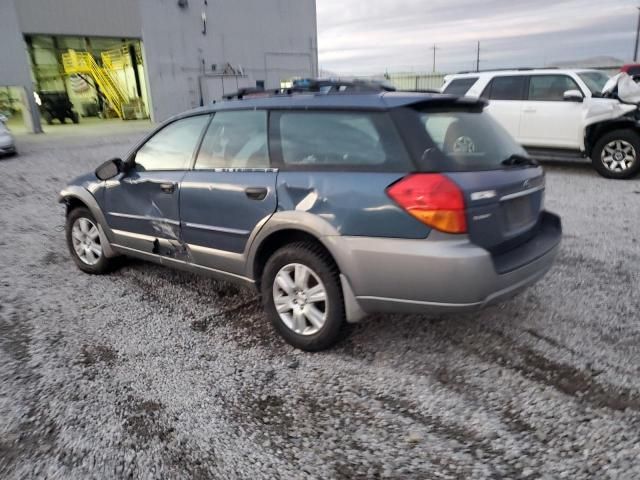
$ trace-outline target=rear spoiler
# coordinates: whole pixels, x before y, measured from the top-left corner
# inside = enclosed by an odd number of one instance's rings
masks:
[[[488,104],[487,100],[481,98],[461,97],[452,95],[440,94],[427,99],[423,99],[409,105],[408,107],[420,110],[440,109],[445,107],[477,112],[482,111]]]

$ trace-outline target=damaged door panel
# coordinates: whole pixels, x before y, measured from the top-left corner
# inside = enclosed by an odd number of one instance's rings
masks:
[[[132,171],[116,185],[112,185],[105,193],[105,202],[107,209],[107,221],[117,237],[117,241],[126,247],[153,253],[162,253],[170,246],[168,242],[179,243],[181,238],[179,211],[179,183],[186,172],[138,172]]]
[[[211,119],[210,115],[199,115],[180,119],[165,126],[142,145],[128,162],[130,168],[116,181],[109,182],[105,191],[106,218],[116,238],[116,243],[127,248],[188,261],[188,251],[181,237],[179,206],[180,194],[180,183],[191,164],[205,127]]]

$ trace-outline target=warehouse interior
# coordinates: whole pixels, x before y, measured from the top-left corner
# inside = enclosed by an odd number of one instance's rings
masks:
[[[35,93],[35,100],[38,105],[43,122],[50,125],[56,123],[77,123],[84,120],[97,121],[101,119],[118,118],[125,120],[149,118],[147,89],[141,42],[136,39],[125,39],[97,37],[26,35],[25,40],[27,47]]]

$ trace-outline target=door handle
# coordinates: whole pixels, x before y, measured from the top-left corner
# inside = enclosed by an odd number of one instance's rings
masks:
[[[536,109],[532,108],[526,108],[522,111],[525,113],[536,113]]]
[[[176,184],[172,182],[167,182],[165,183],[160,183],[160,189],[165,193],[170,194],[174,192],[176,188]]]
[[[245,193],[248,198],[255,200],[262,200],[267,196],[268,190],[266,187],[248,187],[245,189]]]

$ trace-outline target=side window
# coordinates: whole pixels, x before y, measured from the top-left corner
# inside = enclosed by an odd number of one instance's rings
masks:
[[[220,112],[215,114],[204,137],[195,166],[196,170],[224,168],[268,168],[269,164],[267,140],[267,111],[260,111],[247,110],[243,111]]]
[[[472,77],[466,78],[455,79],[450,82],[448,86],[444,89],[443,93],[448,94],[460,96],[464,96],[468,91],[476,82],[478,79],[478,77]]]
[[[524,96],[525,76],[498,76],[493,78],[482,94],[482,98],[487,98],[491,100],[522,100]]]
[[[206,115],[201,115],[178,120],[168,125],[154,135],[136,152],[135,163],[137,171],[180,170],[188,169],[200,136],[210,117]]]
[[[528,100],[533,101],[563,101],[564,92],[568,90],[576,90],[581,91],[579,87],[573,79],[565,75],[537,75],[530,77]]]
[[[276,122],[280,132],[282,160],[286,166],[313,166],[356,167],[381,166],[389,168],[410,168],[411,162],[392,121],[386,113],[348,112],[308,112],[285,111],[272,113],[272,122]]]

